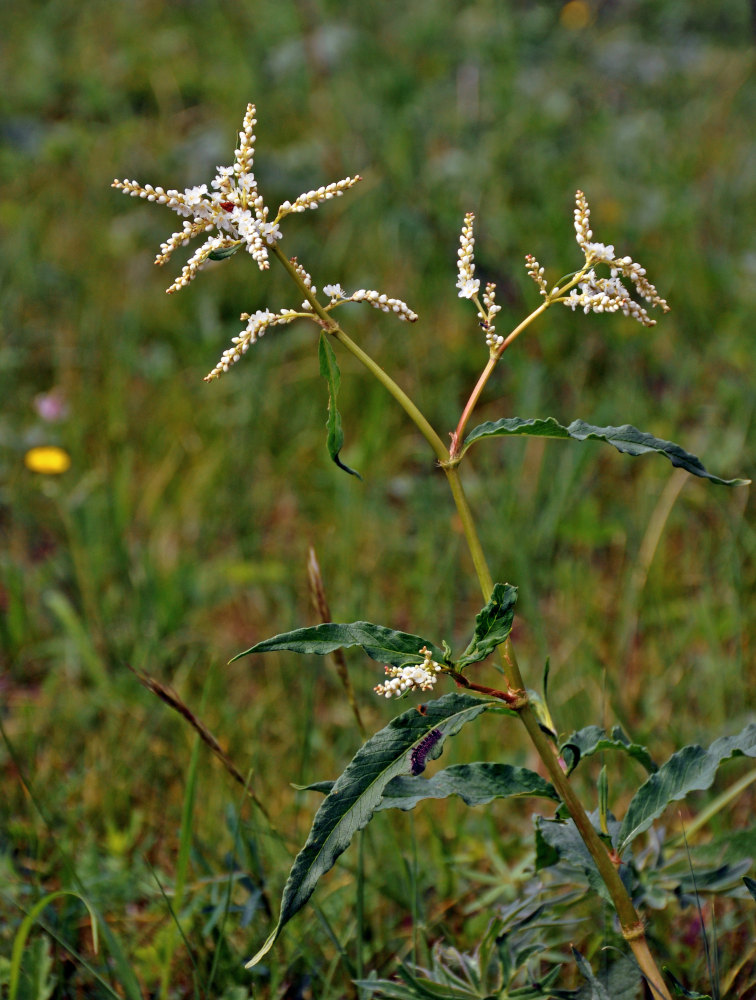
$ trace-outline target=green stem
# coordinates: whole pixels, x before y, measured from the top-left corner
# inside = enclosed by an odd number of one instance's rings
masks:
[[[429,422],[419,409],[407,395],[379,365],[367,354],[339,327],[336,326],[330,330],[336,340],[349,350],[376,378],[387,390],[405,411],[424,437],[433,450],[440,463],[448,461],[449,457],[449,452],[442,440]]]
[[[555,288],[535,310],[510,332],[501,345],[491,351],[489,360],[464,408],[457,427],[452,435],[450,454],[452,460],[457,459],[465,426],[476,405],[489,378],[504,352],[525,329],[553,303],[564,300],[564,293],[580,282],[591,264],[587,260],[585,266],[578,272],[564,286]],[[475,301],[479,309],[482,309],[476,297]]]
[[[464,408],[456,429],[452,435],[452,443],[449,456],[452,460],[456,459],[460,448],[465,427],[496,365],[509,345],[551,304],[551,300],[547,299],[515,328],[510,333],[501,345],[492,352],[488,362]]]

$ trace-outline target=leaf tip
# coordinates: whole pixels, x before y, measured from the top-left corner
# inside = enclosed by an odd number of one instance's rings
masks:
[[[252,650],[246,650],[237,654],[228,661],[227,662],[227,666],[235,662],[248,654]]]
[[[273,945],[278,937],[279,927],[276,927],[259,950],[249,961],[245,963],[245,969],[250,969],[259,963],[262,958],[266,955]]]

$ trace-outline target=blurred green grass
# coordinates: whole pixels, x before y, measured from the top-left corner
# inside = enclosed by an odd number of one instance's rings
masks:
[[[756,297],[756,160],[753,28],[746,2],[599,3],[584,28],[568,28],[559,3],[349,4],[330,2],[52,2],[6,5],[0,13],[1,257],[0,568],[3,721],[51,822],[45,829],[3,750],[7,794],[0,806],[0,845],[14,860],[23,891],[61,879],[49,829],[87,868],[117,909],[119,877],[153,922],[166,919],[156,886],[137,872],[146,856],[170,879],[191,737],[125,670],[128,663],[171,683],[194,707],[210,674],[206,721],[265,798],[291,851],[301,842],[314,804],[284,783],[333,776],[358,741],[337,682],[323,663],[271,658],[223,665],[252,641],[310,620],[305,567],[308,544],[316,546],[335,617],[368,619],[463,643],[480,600],[442,482],[418,436],[362,370],[343,357],[344,458],[366,476],[361,485],[330,465],[324,445],[326,390],[318,376],[314,327],[272,332],[217,384],[201,382],[238,328],[238,312],[294,304],[281,274],[261,274],[240,256],[208,272],[179,296],[162,293],[180,264],[156,271],[151,262],[175,217],[110,190],[113,176],[181,188],[207,180],[229,154],[247,100],[258,103],[257,176],[270,204],[357,171],[365,182],[338,202],[289,221],[284,238],[317,282],[376,288],[406,299],[422,318],[411,330],[357,306],[344,323],[418,401],[442,434],[452,426],[486,355],[473,313],[455,294],[455,253],[463,213],[476,211],[478,273],[498,283],[503,330],[537,302],[521,260],[532,251],[554,279],[577,264],[570,211],[577,186],[588,193],[596,237],[638,258],[674,310],[649,332],[620,318],[551,313],[516,347],[482,403],[479,418],[546,415],[636,425],[693,450],[717,474],[749,476],[754,468],[752,318]],[[597,448],[515,441],[477,450],[464,472],[495,575],[521,586],[516,646],[534,687],[550,654],[552,707],[561,729],[618,720],[662,757],[684,742],[705,741],[742,724],[754,711],[753,634],[756,539],[750,494],[686,480],[664,515],[671,470],[662,460],[631,461]],[[376,963],[406,940],[406,869],[393,844],[410,821],[380,817],[370,841],[385,874],[371,875]],[[484,854],[493,834],[488,820],[449,805],[417,816],[426,890],[457,853]],[[196,831],[218,873],[233,842],[221,819],[239,793],[204,759]],[[280,965],[324,970],[331,948],[314,915],[303,916]],[[70,452],[73,467],[58,479],[36,476],[22,465],[28,447],[52,441]],[[353,658],[353,676],[371,730],[393,713],[370,695],[377,671]],[[352,905],[351,882],[335,874],[316,900],[336,919]],[[69,416],[55,425],[42,421],[34,399],[53,390],[65,398]],[[287,863],[263,830],[266,874],[274,901]],[[486,729],[450,756],[492,754],[501,735]],[[266,929],[261,913],[251,928],[234,932],[242,955]],[[442,894],[450,900],[470,892],[465,878],[451,877]],[[646,573],[638,563],[659,523],[663,529]],[[507,732],[513,758],[528,760],[518,732]],[[139,923],[124,918],[126,939],[139,940]],[[228,981],[247,981],[229,959]]]

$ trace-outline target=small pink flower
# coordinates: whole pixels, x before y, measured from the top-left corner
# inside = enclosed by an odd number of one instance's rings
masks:
[[[64,396],[59,390],[53,390],[48,393],[38,394],[34,400],[34,406],[37,413],[44,421],[54,423],[65,420],[69,413],[69,408]]]

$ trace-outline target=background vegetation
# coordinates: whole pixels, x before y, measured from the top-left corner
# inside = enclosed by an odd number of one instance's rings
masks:
[[[8,954],[23,911],[49,890],[80,887],[105,914],[143,991],[181,997],[213,979],[211,995],[242,998],[253,981],[265,996],[349,996],[351,975],[392,971],[395,960],[440,938],[472,948],[497,904],[515,898],[532,867],[529,806],[468,810],[455,802],[375,819],[364,842],[366,933],[355,945],[355,848],[348,853],[254,979],[241,966],[267,932],[290,858],[302,842],[316,803],[287,784],[334,777],[360,742],[345,698],[327,663],[285,656],[225,663],[258,639],[312,620],[306,582],[307,546],[316,546],[333,612],[462,642],[480,600],[444,486],[421,439],[369,376],[343,357],[344,460],[364,473],[364,484],[337,472],[324,449],[326,388],[318,375],[315,328],[300,325],[271,333],[226,377],[207,386],[202,380],[238,329],[238,312],[294,304],[283,273],[261,274],[240,254],[174,297],[163,294],[179,264],[159,272],[151,262],[176,217],[110,190],[113,176],[181,188],[208,180],[229,158],[247,100],[258,103],[257,175],[270,204],[357,171],[365,182],[341,200],[287,224],[286,245],[322,284],[377,288],[405,299],[422,317],[412,329],[356,305],[346,326],[411,392],[439,429],[451,428],[486,355],[481,331],[454,287],[457,237],[464,211],[476,211],[478,272],[498,284],[503,331],[538,301],[521,261],[532,251],[556,278],[579,263],[570,216],[576,187],[588,193],[596,236],[639,258],[674,310],[649,332],[626,320],[553,311],[513,349],[479,412],[482,419],[511,415],[632,424],[689,448],[720,476],[754,473],[753,311],[756,304],[756,89],[751,12],[745,0],[617,0],[596,3],[283,0],[29,1],[0,11],[0,222],[4,236],[0,362],[1,697],[0,951]],[[590,723],[620,724],[660,760],[685,742],[707,742],[752,718],[756,533],[748,490],[727,491],[673,472],[662,459],[630,460],[595,446],[513,440],[478,449],[464,471],[496,577],[521,586],[514,641],[534,687],[551,655],[550,705],[562,732]],[[65,941],[124,989],[118,969],[92,953],[85,910],[73,898],[45,911],[53,939],[31,936],[51,965],[40,996],[104,996],[104,987],[57,942]],[[170,684],[214,732],[270,811],[270,824],[204,749],[198,756],[194,818],[182,817],[195,737],[181,719],[136,682],[129,665]],[[700,979],[704,965],[693,909],[671,908],[655,926],[665,956]],[[491,720],[447,750],[445,763],[487,754],[535,767],[517,730]],[[734,969],[753,945],[753,923],[745,900],[719,914],[723,969]],[[355,656],[349,661],[367,728],[377,730],[396,710],[370,695],[381,670]],[[737,829],[755,852],[752,790],[717,815],[698,841]],[[27,449],[52,442],[69,452],[71,469],[55,478],[25,468]],[[580,910],[572,938],[590,952],[602,944],[602,915]],[[181,830],[193,851],[183,898],[175,883]],[[611,796],[618,812],[636,775],[614,770]],[[192,955],[175,934],[164,892],[180,907]],[[223,924],[226,878],[232,862],[244,871]],[[40,397],[53,394],[64,410],[54,422],[40,414]],[[732,764],[715,792],[748,770]]]

